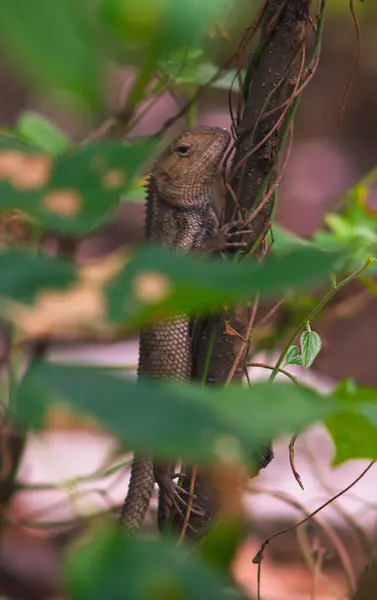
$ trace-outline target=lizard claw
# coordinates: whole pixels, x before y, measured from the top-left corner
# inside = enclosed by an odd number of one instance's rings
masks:
[[[250,234],[253,233],[253,229],[247,226],[246,222],[242,220],[234,221],[225,224],[221,231],[228,241],[229,238]]]
[[[184,502],[186,506],[186,501],[180,496],[184,495],[191,496],[190,492],[184,488],[174,484],[174,492],[178,497],[180,502]],[[206,514],[204,510],[198,507],[197,508],[194,503],[190,511],[191,513],[202,517]],[[186,473],[179,472],[172,475],[171,479],[182,478],[188,477]],[[193,500],[197,500],[197,497],[194,493],[192,496]]]
[[[160,501],[158,511],[158,523],[160,531],[164,529],[169,519],[171,510],[173,507],[183,522],[185,519],[185,514],[187,507],[187,496],[190,496],[190,492],[174,483],[170,477],[159,478],[158,484],[160,488]],[[190,513],[201,517],[205,515],[202,509],[196,506],[194,502],[191,508]],[[188,522],[188,526],[191,530],[192,526]],[[192,498],[196,499],[195,494]]]
[[[181,478],[181,477],[184,478],[188,476],[186,474],[181,472],[177,472],[172,475],[172,479]]]
[[[174,483],[172,480],[167,478],[160,487],[161,490],[165,497],[166,502],[169,508],[174,507],[180,515],[181,507],[187,508],[187,496],[190,496],[190,492]],[[201,509],[195,506],[195,502],[191,508],[191,512],[199,516],[203,516],[205,512]],[[196,495],[192,495],[193,500],[197,499]]]

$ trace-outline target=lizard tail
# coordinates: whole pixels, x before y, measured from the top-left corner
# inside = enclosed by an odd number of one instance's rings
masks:
[[[155,481],[153,467],[153,462],[150,457],[141,456],[136,454],[133,461],[129,489],[121,511],[120,521],[130,533],[134,534],[138,530],[144,519],[146,513],[149,506],[154,487]]]

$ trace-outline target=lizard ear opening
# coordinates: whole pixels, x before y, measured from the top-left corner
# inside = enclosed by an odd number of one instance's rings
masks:
[[[171,178],[169,174],[165,171],[163,171],[158,177],[158,181],[162,183],[169,183],[171,180]]]

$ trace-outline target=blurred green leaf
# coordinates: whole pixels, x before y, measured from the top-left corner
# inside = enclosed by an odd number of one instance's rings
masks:
[[[126,46],[142,46],[152,41],[153,37],[160,27],[162,22],[164,21],[167,4],[166,0],[144,0],[143,7],[139,4],[125,0],[100,0],[98,4],[98,10],[99,18],[102,24],[113,37],[115,41],[119,42]]]
[[[319,353],[321,349],[321,339],[319,335],[315,332],[310,330],[311,331],[305,331],[301,334],[300,338],[300,342],[302,358],[302,364],[305,368],[309,368],[312,364]]]
[[[2,250],[0,253],[0,269],[1,273],[0,284],[0,297],[5,298],[10,298],[19,302],[26,303],[32,303],[38,294],[43,290],[64,290],[76,280],[76,270],[73,264],[58,259],[36,254],[19,251],[15,250]]]
[[[279,254],[289,253],[295,250],[299,250],[303,248],[313,248],[315,247],[312,241],[306,239],[296,235],[283,228],[278,226],[274,224],[273,232],[274,242],[272,246],[271,250]]]
[[[4,152],[2,151],[13,150],[23,152],[27,154],[31,154],[40,153],[39,149],[28,140],[22,139],[14,134],[14,130],[7,133],[0,135],[0,153]],[[1,179],[5,178],[5,174],[1,173]]]
[[[345,237],[345,238],[349,237],[352,232],[352,228],[343,216],[337,214],[331,213],[327,213],[324,218],[325,223],[328,227],[336,236],[340,238]]]
[[[237,75],[235,70],[227,70],[219,73],[219,70],[218,66],[208,63],[203,63],[198,66],[196,74],[192,81],[187,73],[185,82],[185,74],[181,77],[177,77],[177,83],[195,83],[200,86],[207,85],[212,78],[216,75],[220,75],[211,83],[211,87],[217,89],[229,90],[232,87],[233,92],[238,93],[238,88]],[[245,74],[241,71],[240,75],[242,78]]]
[[[220,458],[238,458],[250,463],[250,448],[258,449],[279,435],[301,430],[314,421],[326,417],[336,409],[336,404],[329,398],[324,399],[311,390],[284,383],[262,383],[253,385],[250,389],[234,386],[219,390],[208,389],[194,384],[158,383],[145,380],[136,382],[86,367],[68,366],[38,363],[29,370],[19,386],[17,403],[18,419],[27,426],[38,427],[42,425],[42,411],[47,409],[55,402],[66,402],[74,410],[90,414],[127,444],[136,449],[152,451],[162,457],[179,456],[188,460],[212,462]]]
[[[170,47],[183,46],[189,43],[195,43],[199,41],[206,29],[210,26],[215,24],[217,19],[219,19],[227,7],[228,0],[198,0],[188,0],[184,3],[180,3],[170,0],[169,10],[167,12],[167,18],[164,24],[164,35],[168,38]]]
[[[327,229],[318,229],[314,235],[314,242],[318,248],[330,250],[340,250],[343,255],[340,259],[339,268],[350,271],[356,270],[369,256],[375,256],[377,252],[377,212],[368,202],[370,190],[377,180],[377,167],[369,172],[355,185],[348,190],[336,203],[336,207],[341,213],[330,212],[325,215],[324,220]],[[376,272],[376,266],[372,266],[369,273]]]
[[[105,140],[81,146],[54,158],[39,151],[34,147],[28,146],[17,140],[5,137],[0,139],[0,211],[17,208],[34,217],[39,221],[41,226],[50,230],[67,234],[80,236],[89,232],[100,225],[118,204],[122,193],[132,181],[136,172],[150,155],[155,146],[155,142],[149,141],[132,144],[122,144],[114,140]]]
[[[237,588],[227,575],[214,571],[202,562],[198,556],[188,549],[167,539],[160,539],[156,541],[142,540],[126,535],[123,529],[112,523],[95,529],[79,543],[72,546],[65,562],[63,578],[70,600],[102,600],[106,599],[117,600],[148,600],[152,599],[171,600],[222,600],[243,597],[235,590],[229,591],[230,586]]]
[[[56,95],[60,94],[61,100],[86,110],[90,107],[98,112],[102,105],[102,55],[98,37],[94,33],[90,6],[76,0],[55,0],[51,2],[43,0],[3,0],[1,6],[0,30],[3,43],[6,47],[8,58],[14,62],[22,69],[24,76],[42,87],[53,91]]]
[[[339,259],[335,269],[341,272],[345,271],[350,272],[357,270],[366,261],[368,257],[377,253],[377,237],[371,236],[369,231],[359,231],[356,227],[350,226],[348,236],[340,236],[320,230],[317,230],[314,235],[314,242],[316,246],[324,251],[339,253]],[[369,272],[376,271],[376,266],[371,266]]]
[[[137,204],[144,203],[145,205],[146,199],[146,182],[145,178],[135,178],[120,199],[120,202],[125,203],[133,203]]]
[[[370,189],[377,181],[377,167],[374,167],[368,172],[353,186],[348,189],[336,203],[337,207],[345,211],[350,210],[350,207],[357,207],[358,204],[361,209],[365,208],[368,193]]]
[[[338,259],[338,255],[324,253],[312,248],[302,248],[282,257],[270,256],[261,265],[247,260],[237,263],[232,263],[214,258],[200,259],[194,256],[186,256],[178,255],[162,247],[149,245],[143,247],[125,267],[115,280],[107,288],[110,321],[138,324],[151,321],[184,311],[193,313],[207,309],[213,309],[228,303],[250,300],[258,293],[264,297],[280,295],[292,289],[303,290],[319,282],[329,275]]]
[[[356,225],[360,225],[377,232],[377,210],[371,206],[369,200],[371,186],[376,184],[377,176],[377,168],[373,172],[376,180],[367,182],[369,184],[361,183],[354,188],[346,207],[345,215],[348,221]],[[370,173],[370,179],[372,176]]]
[[[234,264],[213,258],[202,259],[196,256],[182,256],[162,247],[145,245],[131,257],[129,252],[117,253],[81,269],[76,292],[81,291],[85,293],[77,298],[84,305],[88,303],[90,307],[84,327],[95,327],[99,317],[104,325],[119,325],[130,328],[160,320],[184,312],[195,315],[224,305],[251,300],[258,293],[264,297],[277,295],[291,289],[302,289],[322,279],[331,272],[334,256],[311,250],[298,252],[279,258],[270,257],[261,265],[251,261],[244,261]],[[70,323],[67,302],[71,302],[68,291],[54,298],[53,306],[48,307],[56,313],[54,324],[56,328],[62,327],[67,328]],[[43,311],[47,310],[47,306],[39,304],[36,311],[31,310],[34,320],[43,326]],[[27,261],[38,264],[39,257],[19,250],[19,257],[25,256]],[[72,311],[72,321],[77,331],[77,311],[81,306],[75,305],[76,311]],[[93,210],[86,220],[80,220],[79,226],[92,224]],[[12,298],[5,287],[3,300]],[[44,220],[52,227],[56,222]],[[74,232],[78,230],[78,224],[70,230]],[[94,302],[99,310],[92,311]],[[21,326],[14,314],[15,324]],[[28,281],[33,285],[31,272]],[[35,322],[34,333],[38,330]],[[48,287],[48,278],[44,283]],[[68,229],[64,222],[64,230]]]
[[[226,70],[221,72],[218,66],[207,62],[201,62],[202,56],[189,61],[187,65],[185,62],[189,59],[183,54],[179,62],[169,59],[161,62],[161,67],[170,77],[174,78],[175,84],[184,86],[194,84],[198,86],[207,85],[213,77],[218,76],[211,84],[213,88],[229,90],[233,84],[233,91],[237,92],[237,79],[235,70]],[[244,76],[243,71],[240,76]]]
[[[247,536],[248,530],[244,519],[238,518],[223,517],[213,524],[206,534],[200,545],[200,551],[206,563],[224,572],[229,571],[235,558],[237,551],[241,544]]]
[[[286,355],[285,360],[286,364],[301,365],[303,361],[298,349],[296,345],[292,345],[289,349]]]
[[[188,0],[184,2],[177,2],[173,0],[144,0],[142,7],[135,3],[124,0],[99,0],[99,18],[103,26],[111,38],[113,43],[130,50],[136,47],[140,52],[144,48],[149,54],[153,47],[154,58],[163,57],[167,58],[175,49],[197,44],[201,39],[205,30],[221,16],[226,5],[226,0]]]
[[[377,250],[377,232],[371,226],[370,222],[361,222],[357,219],[351,220],[348,214],[340,215],[329,213],[325,217],[325,221],[329,228],[339,240],[345,240],[354,245],[356,249],[363,248],[373,250]]]
[[[342,0],[329,0],[328,5],[326,8],[330,15],[341,15],[348,19],[350,10],[349,5]],[[377,9],[376,5],[372,2],[366,0],[360,7],[362,9],[357,11],[358,13],[358,19],[362,20],[367,19],[369,23],[372,15],[377,15]]]
[[[326,418],[326,425],[335,445],[335,454],[332,465],[338,465],[350,459],[377,459],[377,388],[356,387],[348,381],[340,383],[331,395],[342,402],[343,410]]]
[[[24,111],[19,117],[16,126],[16,133],[26,141],[31,143],[42,150],[54,156],[60,154],[68,149],[71,141],[60,130],[36,113],[29,111]]]

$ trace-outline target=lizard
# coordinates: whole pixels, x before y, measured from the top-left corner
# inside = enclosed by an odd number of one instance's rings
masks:
[[[182,133],[170,144],[154,163],[147,183],[145,236],[147,241],[161,244],[182,253],[204,250],[207,244],[218,232],[219,222],[212,198],[212,191],[217,170],[230,140],[230,133],[223,128],[202,126]],[[149,328],[141,330],[139,348],[138,379],[145,377],[162,380],[186,380],[192,377],[192,354],[190,328],[190,318],[186,315],[180,315],[155,324]],[[143,522],[153,492],[155,481],[159,484],[160,492],[158,522],[161,530],[172,503],[178,511],[179,491],[171,476],[171,465],[160,461],[151,455],[135,453],[132,465],[129,489],[121,511],[120,521],[130,533],[135,533]]]

